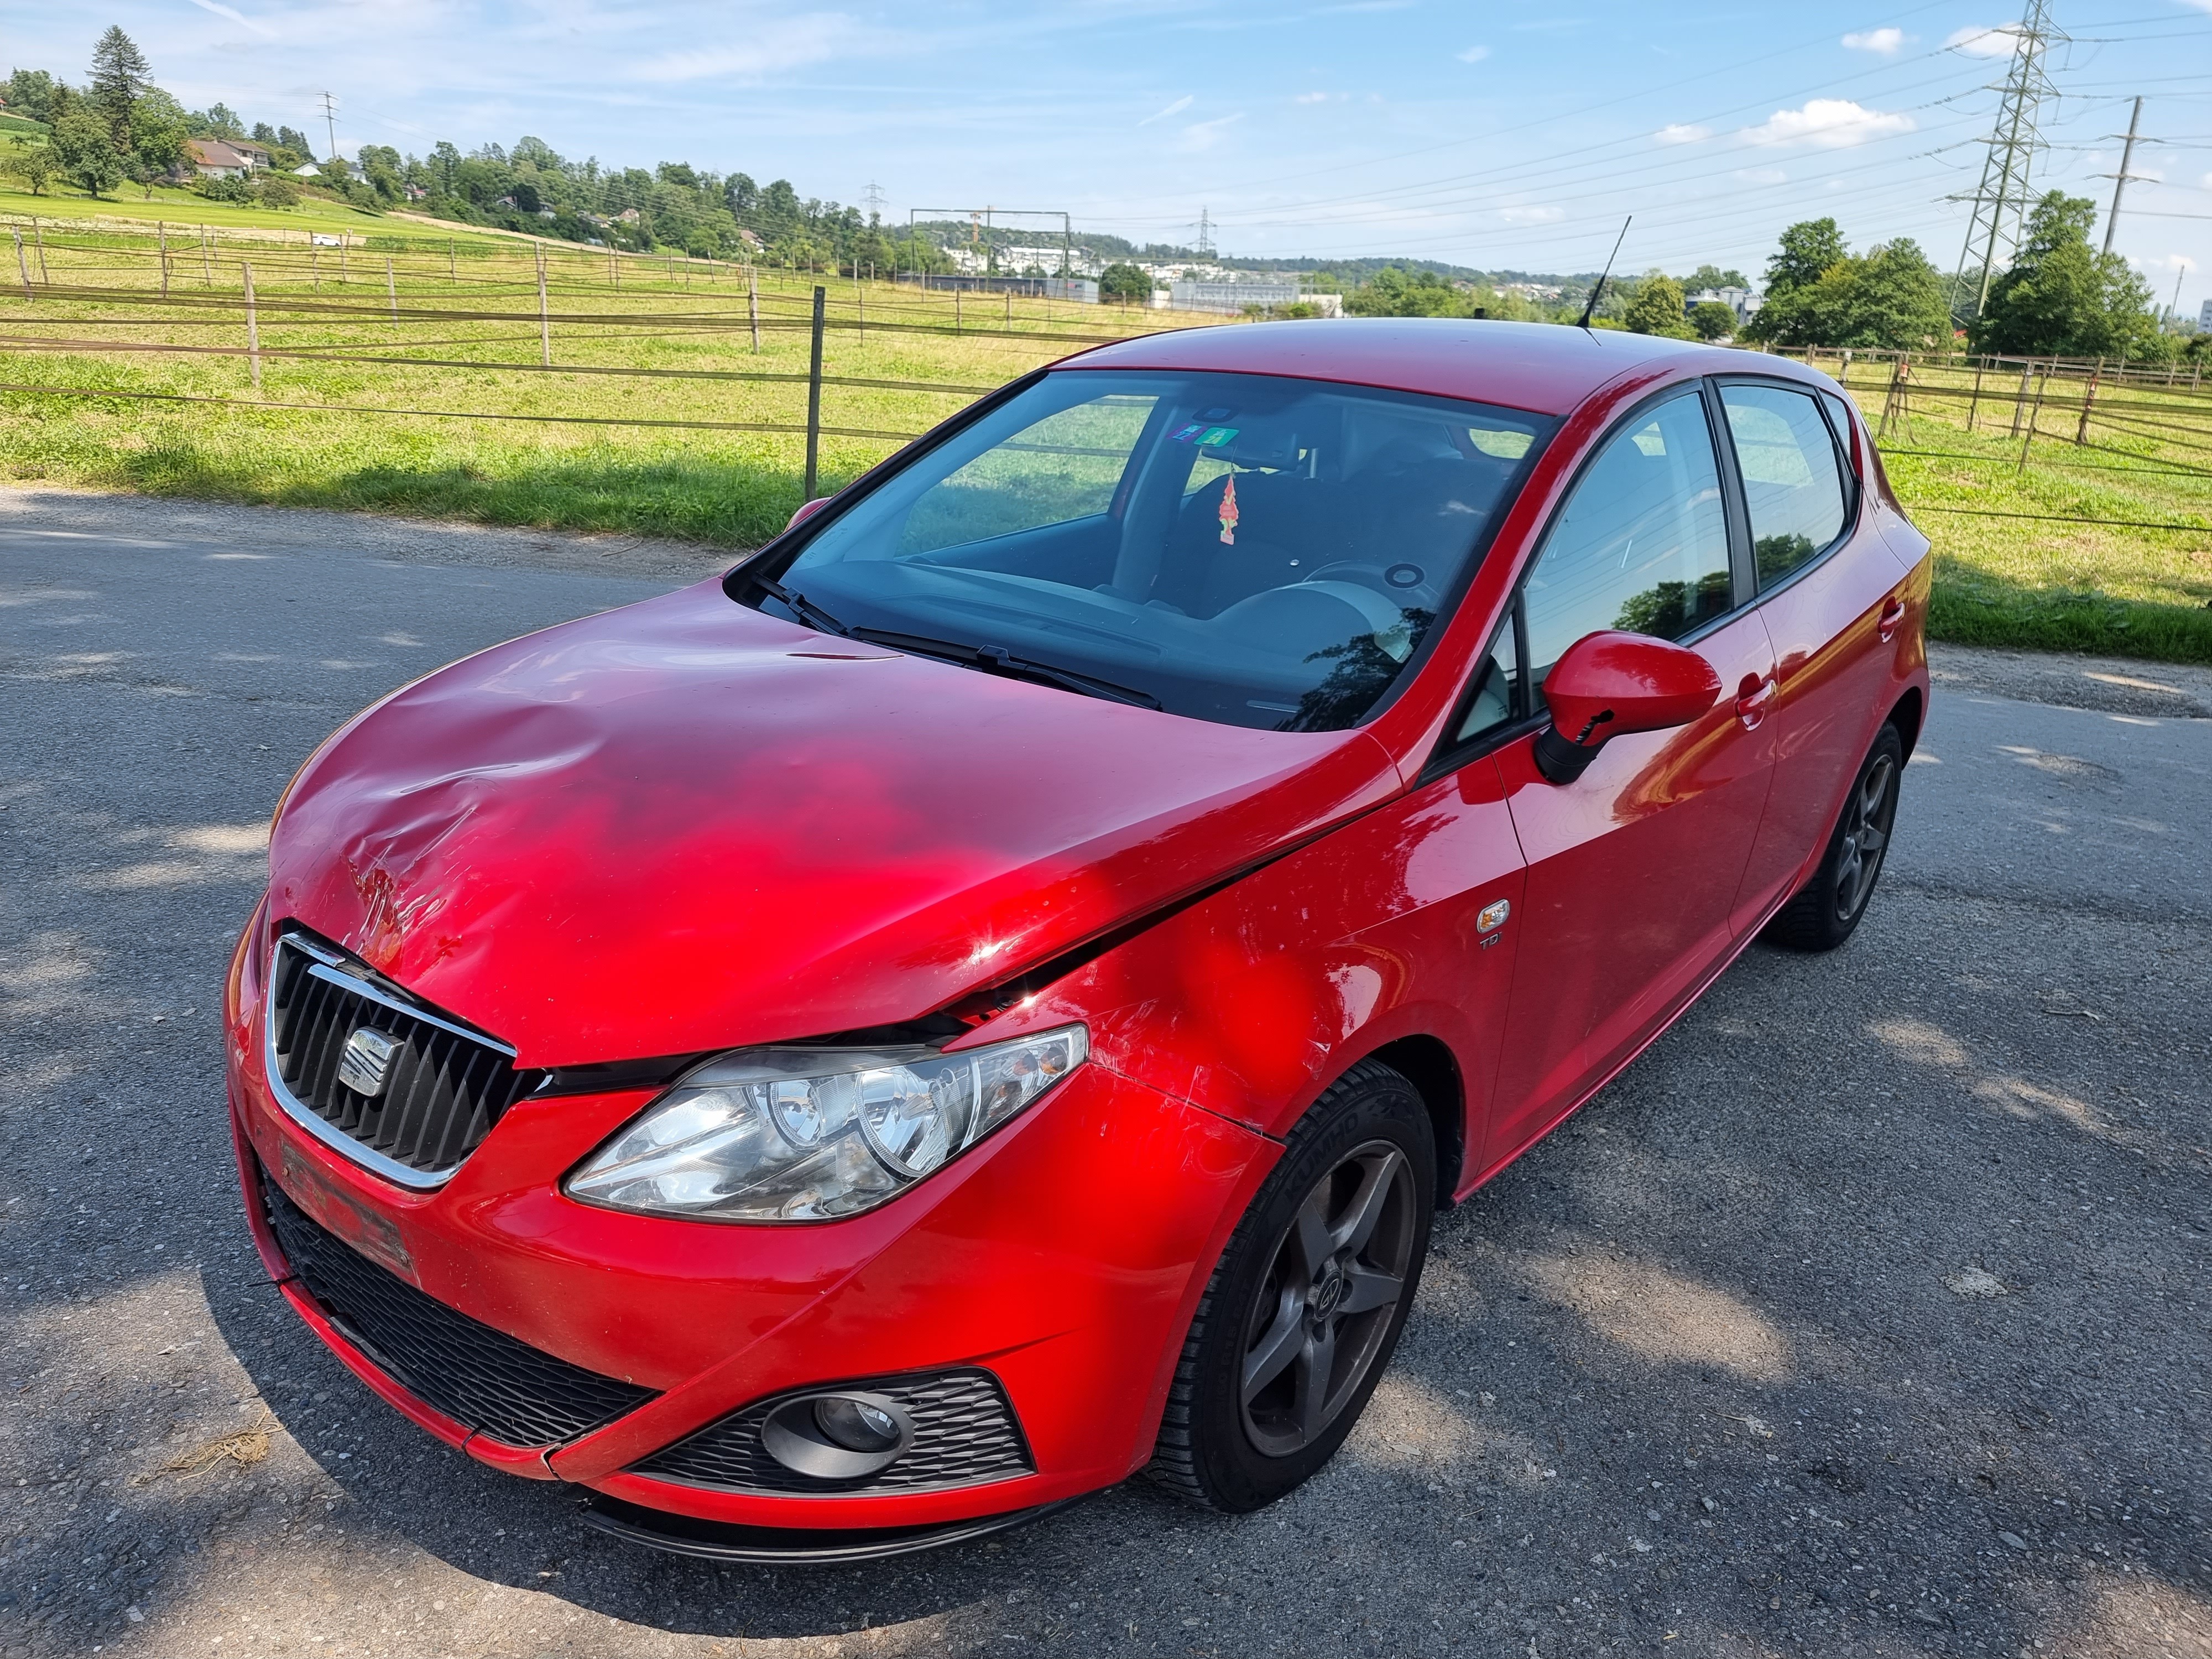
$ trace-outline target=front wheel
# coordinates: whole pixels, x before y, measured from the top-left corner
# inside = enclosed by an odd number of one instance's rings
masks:
[[[1805,888],[1776,915],[1765,932],[1768,941],[1787,949],[1810,951],[1832,951],[1850,936],[1863,915],[1882,868],[1894,821],[1905,758],[1902,742],[1894,725],[1884,725],[1852,785],[1822,863]]]
[[[1285,1495],[1320,1469],[1349,1433],[1394,1352],[1416,1288],[1427,1243],[1436,1182],[1434,1138],[1420,1096],[1400,1073],[1376,1061],[1361,1061],[1324,1093],[1291,1134],[1287,1150],[1235,1231],[1202,1296],[1177,1366],[1150,1474],[1187,1502],[1225,1513],[1247,1513]]]

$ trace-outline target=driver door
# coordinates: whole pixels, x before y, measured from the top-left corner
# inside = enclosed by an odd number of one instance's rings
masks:
[[[1518,663],[1529,665],[1518,706],[1540,714],[1542,678],[1570,644],[1594,630],[1620,628],[1674,641],[1705,657],[1719,675],[1723,694],[1711,711],[1686,727],[1613,738],[1577,781],[1562,786],[1544,780],[1530,753],[1540,720],[1527,719],[1498,754],[1510,811],[1528,866],[1516,962],[1485,1167],[1495,1167],[1528,1145],[1631,1058],[1729,957],[1732,902],[1744,875],[1775,769],[1772,732],[1764,714],[1774,684],[1774,653],[1758,611],[1748,607],[1747,548],[1716,441],[1709,393],[1692,386],[1642,406],[1603,441],[1554,520],[1522,587],[1513,619]]]

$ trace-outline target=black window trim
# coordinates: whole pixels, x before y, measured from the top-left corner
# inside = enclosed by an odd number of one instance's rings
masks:
[[[1729,386],[1742,385],[1794,392],[1810,398],[1831,441],[1832,453],[1847,496],[1842,527],[1832,539],[1786,574],[1765,588],[1759,586],[1754,559],[1748,572],[1754,605],[1773,598],[1828,562],[1839,550],[1854,539],[1859,531],[1865,494],[1863,484],[1852,465],[1850,447],[1839,441],[1820,388],[1777,376],[1732,373],[1710,378],[1722,428],[1726,432],[1729,465],[1736,478],[1735,493],[1741,502],[1748,546],[1748,508],[1735,459],[1732,429],[1728,429],[1722,394]]]
[[[1752,571],[1747,509],[1735,468],[1733,445],[1714,428],[1725,423],[1715,376],[1670,382],[1636,403],[1592,441],[1535,538],[1508,592],[1501,621],[1514,629],[1516,664],[1514,702],[1540,702],[1529,694],[1530,662],[1523,599],[1525,584],[1542,556],[1551,535],[1592,466],[1611,445],[1660,404],[1688,394],[1700,398],[1721,483],[1734,602],[1730,608],[1670,642],[1688,647],[1738,620],[1760,601]],[[1478,690],[1477,673],[1500,635],[1495,626],[1472,663],[1439,742],[1416,776],[1415,787],[1450,775],[1548,724],[1547,708],[1522,707],[1512,718],[1469,738],[1456,741],[1450,736],[1467,716]]]

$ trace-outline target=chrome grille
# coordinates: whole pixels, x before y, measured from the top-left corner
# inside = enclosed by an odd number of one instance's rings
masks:
[[[296,932],[278,939],[271,968],[267,1026],[269,1073],[276,1098],[295,1121],[344,1156],[400,1184],[420,1189],[442,1185],[514,1103],[541,1085],[544,1073],[515,1068],[513,1050],[393,989],[373,982],[343,952]]]
[[[1011,1407],[996,1377],[981,1370],[961,1370],[837,1385],[889,1396],[904,1407],[914,1421],[915,1435],[911,1448],[887,1469],[855,1482],[828,1482],[796,1474],[769,1455],[762,1442],[763,1425],[788,1393],[745,1407],[631,1467],[632,1472],[659,1480],[705,1487],[788,1494],[838,1495],[856,1492],[908,1492],[983,1484],[1030,1474],[1035,1468]]]

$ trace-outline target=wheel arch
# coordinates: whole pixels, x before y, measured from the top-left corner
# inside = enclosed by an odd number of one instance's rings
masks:
[[[1465,1172],[1467,1097],[1458,1062],[1449,1043],[1433,1034],[1418,1033],[1394,1039],[1362,1057],[1385,1065],[1406,1078],[1421,1097],[1435,1139],[1437,1179],[1436,1190],[1437,1208],[1449,1208]]]
[[[1887,722],[1898,729],[1905,757],[1909,760],[1913,753],[1918,732],[1924,716],[1924,699],[1919,686],[1914,685],[1907,688],[1889,712]]]

